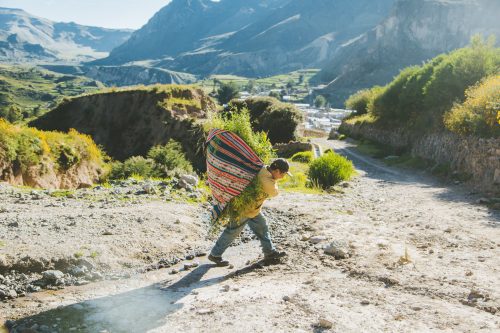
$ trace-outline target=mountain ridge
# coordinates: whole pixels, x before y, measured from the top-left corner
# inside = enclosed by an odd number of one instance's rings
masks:
[[[73,22],[56,22],[33,15],[19,8],[0,7],[0,60],[11,63],[34,62],[73,62],[88,61],[106,56],[111,50],[128,39],[133,31],[128,29],[112,29],[80,25]]]

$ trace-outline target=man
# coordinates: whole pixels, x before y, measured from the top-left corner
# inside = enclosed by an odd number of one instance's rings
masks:
[[[268,197],[274,197],[278,195],[277,180],[282,179],[286,174],[291,175],[289,171],[289,165],[287,161],[283,159],[277,159],[268,166],[263,166],[257,175],[260,184],[266,195],[255,200],[254,204],[245,211],[241,220],[236,223],[231,223],[222,233],[211,251],[208,259],[220,266],[225,266],[230,265],[228,261],[222,259],[222,255],[232,242],[241,232],[245,226],[247,224],[260,241],[265,260],[270,260],[282,257],[287,253],[276,250],[272,242],[265,217],[261,214],[261,206]]]

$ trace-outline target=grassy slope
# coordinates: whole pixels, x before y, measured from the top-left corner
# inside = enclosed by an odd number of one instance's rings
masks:
[[[12,105],[19,107],[21,111],[27,115],[23,121],[27,122],[35,116],[33,111],[35,107],[40,107],[39,116],[56,105],[65,97],[70,96],[74,96],[94,91],[102,87],[102,84],[91,79],[69,75],[63,75],[34,67],[22,66],[14,66],[0,65],[0,111],[8,109]]]
[[[274,89],[279,89],[286,88],[288,81],[292,80],[295,82],[294,89],[305,89],[308,84],[310,79],[320,70],[316,69],[305,69],[265,78],[255,79],[231,75],[213,75],[197,83],[197,84],[203,88],[205,92],[209,93],[213,91],[213,85],[214,79],[224,83],[234,82],[244,90],[250,80],[254,80],[256,86],[267,90]],[[307,94],[300,94],[295,98],[298,100],[304,98]],[[301,75],[305,78],[301,84],[298,83]]]

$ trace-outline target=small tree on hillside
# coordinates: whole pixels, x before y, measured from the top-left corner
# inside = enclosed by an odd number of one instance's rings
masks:
[[[273,97],[279,100],[283,99],[282,98],[282,94],[281,96],[280,92],[276,91],[272,91],[269,93],[269,97]]]
[[[255,91],[256,89],[256,81],[254,80],[249,80],[246,86],[245,87],[246,90],[251,93]]]
[[[239,95],[239,88],[234,82],[230,82],[228,83],[221,83],[220,87],[218,90],[218,99],[221,104],[225,104],[229,103],[232,99],[237,98]]]
[[[319,95],[315,97],[314,103],[315,107],[320,108],[324,107],[325,106],[327,102],[325,97],[321,95]]]

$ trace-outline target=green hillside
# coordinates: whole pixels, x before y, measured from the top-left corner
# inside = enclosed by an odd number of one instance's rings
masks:
[[[65,97],[70,96],[74,96],[94,91],[103,87],[101,83],[94,80],[82,77],[70,75],[62,75],[35,67],[23,66],[16,66],[0,65],[0,116],[5,118],[12,122],[26,121],[46,113],[50,108],[54,107]]]

